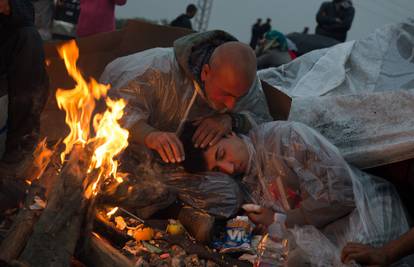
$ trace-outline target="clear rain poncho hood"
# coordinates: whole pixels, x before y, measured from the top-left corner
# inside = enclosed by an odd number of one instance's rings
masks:
[[[196,33],[185,36],[175,41],[174,48],[154,48],[116,59],[106,67],[100,79],[101,83],[109,83],[112,87],[109,94],[118,98],[123,98],[128,101],[125,118],[125,127],[131,127],[140,120],[144,120],[150,125],[158,130],[175,132],[183,120],[195,120],[217,113],[208,104],[200,90],[196,90],[195,85],[202,88],[194,74],[190,63],[197,51],[211,45],[213,47],[225,42],[236,40],[232,36],[222,31],[212,31],[203,33]],[[235,108],[232,112],[245,114],[251,124],[254,125],[271,120],[260,81],[256,79],[248,93],[238,101]]]
[[[414,31],[414,19],[410,19],[403,23],[389,25],[377,30],[366,38],[358,41],[352,41],[337,45],[331,48],[312,51],[281,67],[263,70],[258,73],[260,79],[265,81],[292,97],[292,104],[288,120],[301,122],[312,127],[321,133],[339,149],[347,161],[361,168],[368,168],[413,158],[414,154],[414,97]]]
[[[297,225],[292,229],[297,245],[308,254],[313,265],[320,266],[329,261],[334,266],[340,265],[339,257],[342,247],[349,241],[359,242],[378,246],[397,238],[408,230],[408,225],[403,207],[393,186],[381,178],[371,176],[348,165],[340,154],[337,148],[316,131],[301,123],[277,121],[263,124],[250,131],[249,137],[243,137],[249,151],[250,161],[248,173],[242,181],[246,186],[252,200],[257,203],[287,213],[287,226]],[[334,225],[346,217],[346,223],[336,225],[337,232],[328,238],[323,234],[325,229]],[[292,205],[292,199],[298,197],[302,200],[298,203]]]

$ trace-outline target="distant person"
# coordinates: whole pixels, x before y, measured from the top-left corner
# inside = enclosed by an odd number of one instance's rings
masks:
[[[309,27],[305,26],[303,30],[302,29],[302,34],[308,34],[309,32]]]
[[[288,40],[284,34],[280,32],[275,30],[271,30],[266,33],[260,45],[257,50],[257,67],[259,70],[264,68],[275,67],[285,64],[289,62],[295,58],[294,53],[291,48],[296,46],[292,41],[288,42]]]
[[[186,9],[186,13],[184,14],[182,14],[172,21],[170,25],[175,27],[179,27],[186,28],[191,30],[193,29],[191,21],[192,18],[196,15],[197,11],[197,7],[193,4],[189,4]]]
[[[334,0],[331,2],[323,2],[317,14],[316,19],[317,21],[316,34],[325,36],[333,38],[341,42],[345,41],[347,36],[347,32],[351,27],[353,20],[355,12],[354,8],[352,4],[351,0]]]
[[[57,0],[55,5],[55,9],[52,24],[52,28],[51,30],[53,39],[63,40],[67,40],[72,39],[76,37],[76,30],[78,22],[80,10],[80,0]]]
[[[260,38],[261,40],[264,36],[264,34],[271,30],[272,26],[271,28],[271,19],[269,18],[267,18],[265,23],[260,27]]]
[[[260,32],[262,20],[259,17],[256,22],[252,27],[252,34],[251,38],[250,45],[252,48],[253,49],[255,49],[257,45],[257,43],[260,37]]]
[[[115,5],[125,5],[128,0],[80,0],[80,12],[78,24],[77,29],[77,37],[83,37],[88,36],[103,32],[109,32],[115,30]]]

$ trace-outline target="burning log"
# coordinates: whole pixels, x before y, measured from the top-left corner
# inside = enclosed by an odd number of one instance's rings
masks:
[[[17,167],[5,164],[1,165],[0,190],[0,213],[8,209],[17,207],[24,199],[26,190],[29,188],[29,184],[33,181],[39,179],[48,166],[50,161],[52,160],[52,156],[59,142],[55,146],[53,150],[48,149],[46,143],[46,138],[40,142],[32,155],[27,155],[25,158]]]
[[[128,241],[133,239],[133,237],[129,236],[125,233],[115,227],[102,212],[97,212],[95,220],[94,230],[105,237],[106,238],[112,241],[115,245],[122,246]]]
[[[102,195],[101,201],[107,204],[124,207],[138,216],[144,219],[148,218],[156,212],[170,206],[176,199],[176,192],[158,180],[150,176],[143,176],[141,177],[133,177],[129,179],[129,181],[118,185],[118,187],[112,192],[108,192]]]
[[[43,146],[45,153],[41,153],[38,149],[39,155],[34,155],[35,159],[32,166],[31,164],[25,171],[22,172],[26,174],[27,181],[23,183],[27,187],[29,182],[31,185],[24,204],[22,208],[20,209],[12,226],[8,231],[6,236],[0,245],[0,259],[10,262],[12,260],[17,259],[27,242],[33,230],[33,226],[37,221],[40,211],[37,209],[31,207],[35,202],[35,198],[42,196],[45,198],[55,183],[58,176],[57,164],[55,164],[58,160],[57,154],[55,153],[56,149],[52,151],[47,149],[43,144],[46,144],[44,139],[39,145],[39,147]],[[42,158],[39,159],[37,156],[41,156],[40,154],[47,155],[48,159]],[[23,175],[19,181],[17,178],[17,181],[23,182]],[[33,181],[34,179],[38,179],[41,176],[40,180]],[[43,160],[42,164],[38,163]],[[23,186],[19,189],[26,188]],[[54,164],[49,164],[51,162]],[[55,147],[56,148],[59,142]]]
[[[83,149],[79,146],[75,146],[69,158],[58,178],[58,182],[54,185],[49,198],[47,207],[43,212],[34,228],[34,231],[19,259],[23,262],[27,263],[31,266],[70,266],[71,258],[75,249],[79,236],[84,214],[83,212],[86,204],[83,192],[82,184],[89,165],[89,161],[90,157],[85,149]]]
[[[5,238],[2,242],[0,246],[0,259],[9,262],[17,258],[23,249],[32,232],[33,226],[38,217],[39,211],[30,209],[30,205],[32,205],[34,197],[41,193],[41,188],[37,186],[33,186],[30,191],[27,197],[23,208],[19,212],[12,226],[9,230]]]
[[[25,192],[28,187],[28,184],[22,180],[18,180],[13,177],[0,177],[0,214],[9,209],[17,208],[22,201],[23,201],[25,196]]]

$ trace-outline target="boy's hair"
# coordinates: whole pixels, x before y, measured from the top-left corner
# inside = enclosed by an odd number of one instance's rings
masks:
[[[194,147],[192,140],[192,138],[196,130],[196,126],[193,126],[191,122],[186,122],[183,128],[182,134],[179,137],[183,145],[185,154],[185,159],[182,163],[182,165],[187,172],[193,173],[202,172],[207,170],[206,162],[203,153],[206,150]]]

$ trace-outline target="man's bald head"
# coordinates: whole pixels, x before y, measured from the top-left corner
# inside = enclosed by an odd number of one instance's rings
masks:
[[[227,42],[217,47],[214,51],[211,57],[208,66],[207,64],[203,66],[201,77],[205,84],[205,88],[208,99],[219,109],[226,107],[231,110],[234,106],[237,100],[242,96],[248,93],[248,91],[256,79],[256,57],[254,51],[247,45],[243,43],[233,41],[235,42]]]
[[[239,42],[227,42],[216,48],[213,53],[210,60],[212,66],[220,69],[228,75],[229,75],[228,79],[229,78],[240,80],[244,83],[244,87],[249,87],[247,88],[238,88],[241,90],[248,90],[253,82],[256,76],[256,57],[254,52],[251,47],[246,44]]]

